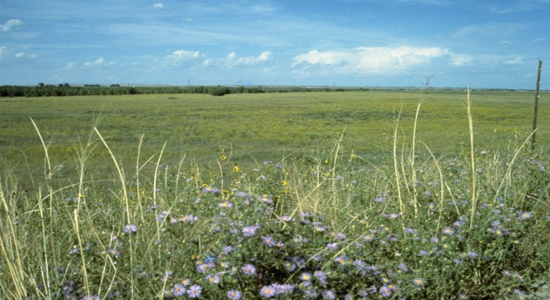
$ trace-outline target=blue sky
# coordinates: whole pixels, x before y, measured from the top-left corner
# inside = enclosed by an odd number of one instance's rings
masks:
[[[1,0],[0,8],[0,85],[35,85],[39,83],[100,84],[237,85],[422,86],[429,76],[431,87],[453,87],[535,89],[538,58],[550,65],[550,0],[266,0],[220,1],[132,0]]]

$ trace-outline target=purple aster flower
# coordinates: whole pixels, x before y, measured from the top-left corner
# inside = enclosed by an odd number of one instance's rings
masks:
[[[100,300],[99,296],[93,295],[95,296],[87,296],[82,298],[82,300]]]
[[[344,265],[346,262],[346,256],[338,256],[340,257],[336,257],[334,260],[334,262],[338,263],[340,265]]]
[[[218,204],[218,206],[219,208],[223,208],[227,209],[232,208],[233,204],[229,202],[225,201]]]
[[[327,278],[327,274],[325,272],[321,271],[317,270],[319,271],[315,271],[313,275],[319,280],[326,280]]]
[[[137,226],[133,224],[129,224],[124,227],[124,232],[130,234],[128,233],[133,233],[137,232]]]
[[[329,243],[326,248],[330,250],[337,250],[338,248],[338,244],[336,243]]]
[[[114,249],[111,249],[106,252],[110,253],[108,254],[115,258],[118,258],[120,256],[120,252],[118,250]]]
[[[403,263],[401,263],[398,265],[398,269],[404,272],[407,272],[408,271],[408,267],[407,264]]]
[[[520,219],[522,220],[526,220],[531,218],[532,217],[532,213],[530,212],[524,212],[520,214]]]
[[[270,236],[263,236],[262,239],[263,243],[269,247],[272,247],[276,245],[278,243]]]
[[[300,279],[304,281],[309,281],[311,278],[311,274],[306,272],[305,272],[300,275]]]
[[[336,298],[335,294],[331,290],[327,290],[322,293],[322,297],[323,299],[327,299],[332,300]]]
[[[422,287],[424,284],[424,280],[420,278],[417,278],[413,279],[413,284],[418,287]]]
[[[265,195],[261,196],[260,197],[259,195],[258,200],[261,202],[269,204],[273,203],[272,198],[271,200],[271,196]]]
[[[209,283],[218,284],[220,281],[220,277],[217,275],[208,275],[206,278]]]
[[[256,269],[253,265],[249,264],[246,264],[241,268],[242,272],[246,275],[254,275],[256,273]]]
[[[449,236],[453,236],[455,232],[455,230],[453,228],[449,227],[445,227],[444,229],[443,227],[442,233],[445,235]]]
[[[275,287],[271,285],[269,286],[263,286],[260,291],[260,295],[263,297],[268,298],[270,298],[276,295],[276,287]]]
[[[363,241],[368,242],[370,242],[374,240],[374,235],[368,234],[363,236]]]
[[[430,254],[430,252],[424,250],[420,250],[419,254],[417,255],[420,256],[429,256]]]
[[[382,297],[386,298],[391,296],[392,292],[391,288],[387,286],[382,286],[381,288],[380,286],[379,293],[380,293]]]
[[[405,228],[404,231],[405,234],[417,234],[417,231],[412,228]]]
[[[202,288],[198,285],[191,285],[187,291],[188,296],[191,298],[198,298],[201,294]]]
[[[196,271],[202,274],[206,273],[206,272],[214,267],[214,264],[212,263],[201,263],[203,264],[198,264],[196,267]]]
[[[373,275],[377,275],[381,272],[380,271],[378,267],[374,265],[371,265],[367,267],[367,271],[371,274]]]
[[[361,271],[366,269],[367,266],[365,262],[361,260],[357,259],[353,261],[353,265],[359,270]]]
[[[204,193],[206,193],[219,194],[219,190],[218,189],[214,187],[208,186],[209,187],[204,187],[201,191]]]
[[[237,290],[231,290],[227,292],[227,298],[233,300],[239,300],[241,297],[241,292]]]
[[[296,265],[291,262],[286,261],[286,262],[283,263],[283,267],[288,271],[291,272],[295,270],[296,269]]]
[[[256,231],[258,228],[258,226],[244,226],[242,230],[243,235],[248,237],[251,236],[255,235]]]
[[[183,285],[179,284],[175,284],[171,291],[172,296],[177,297],[185,295],[186,291],[185,287]]]

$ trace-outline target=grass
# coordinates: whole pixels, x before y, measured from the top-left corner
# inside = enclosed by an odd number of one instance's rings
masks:
[[[1,164],[20,173],[42,174],[34,168],[43,165],[43,151],[29,117],[33,119],[41,131],[53,160],[52,164],[67,169],[93,127],[97,127],[123,163],[133,162],[139,142],[143,135],[141,155],[148,158],[158,153],[160,146],[167,142],[163,155],[164,162],[177,163],[183,155],[201,165],[210,163],[220,156],[220,152],[233,152],[232,160],[250,166],[256,160],[273,160],[286,153],[316,150],[325,145],[327,140],[336,139],[345,128],[345,145],[359,155],[373,158],[388,150],[393,142],[395,120],[400,116],[399,138],[403,141],[408,140],[412,131],[418,102],[424,98],[419,117],[416,139],[429,145],[436,155],[459,155],[468,150],[469,139],[464,92],[429,90],[429,93],[416,91],[378,91],[360,92],[239,94],[214,97],[207,95],[145,95],[26,98],[0,98],[0,146]],[[491,150],[516,148],[532,130],[533,94],[523,92],[480,92],[472,92],[473,103],[472,110],[479,149]],[[537,137],[541,144],[550,139],[550,121],[542,116],[550,115],[550,105],[541,99],[539,111],[539,130]],[[98,166],[106,166],[111,159],[103,151],[94,151],[89,155],[103,158]],[[207,167],[217,168],[215,164]]]
[[[171,140],[157,139],[156,150],[147,149],[147,136],[105,132],[110,116],[107,108],[89,120],[94,129],[81,132],[74,128],[81,138],[73,141],[57,138],[54,129],[41,127],[53,119],[33,114],[30,127],[37,152],[41,152],[41,176],[29,172],[17,173],[15,168],[4,168],[0,183],[0,257],[0,293],[12,299],[163,299],[199,297],[205,299],[344,299],[522,299],[535,293],[533,283],[550,279],[550,159],[541,141],[537,153],[528,152],[529,134],[522,135],[514,120],[498,126],[496,133],[482,120],[495,117],[494,105],[478,104],[476,94],[462,96],[472,102],[457,100],[455,95],[413,95],[417,100],[402,100],[392,93],[378,95],[382,107],[392,101],[396,109],[387,121],[350,117],[339,123],[329,116],[341,115],[367,94],[326,93],[317,100],[305,97],[301,101],[320,105],[302,109],[289,99],[302,95],[281,95],[276,104],[266,100],[256,120],[271,124],[258,131],[297,126],[303,121],[333,127],[326,137],[289,151],[293,139],[280,137],[290,145],[269,150],[270,142],[238,146],[236,139],[205,139],[201,164],[197,153],[169,158]],[[386,137],[375,143],[357,135],[361,128],[367,133],[379,121]],[[269,155],[245,162],[242,151],[248,154],[255,145],[263,145]],[[243,104],[242,99],[221,98],[231,113]],[[500,133],[510,139],[498,145],[487,144],[486,138]],[[72,153],[58,152],[57,142],[71,145]],[[200,131],[210,126],[228,131],[228,126],[206,125],[196,118]],[[301,120],[294,115],[316,114],[324,117]],[[345,108],[338,106],[338,96],[350,98]],[[546,126],[543,120],[537,139],[544,140]],[[275,111],[277,116],[292,123],[264,118]],[[448,115],[448,119],[436,121],[429,114]],[[379,149],[376,156],[360,143]],[[195,100],[207,107],[209,97]],[[292,109],[274,108],[286,102]],[[453,115],[461,115],[459,123],[450,120]],[[354,128],[362,120],[374,122]],[[3,124],[2,132],[16,132]],[[146,98],[134,109],[145,107]],[[519,133],[506,132],[509,125]],[[223,143],[235,143],[234,147],[224,147]],[[70,116],[66,111],[51,114]],[[31,181],[34,190],[25,190]],[[451,140],[451,145],[436,142]],[[151,119],[152,111],[142,117]],[[26,153],[28,162],[34,157]],[[436,108],[441,101],[447,105]]]

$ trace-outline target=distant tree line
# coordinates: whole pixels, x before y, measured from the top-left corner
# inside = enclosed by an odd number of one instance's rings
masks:
[[[295,87],[263,87],[259,86],[251,87],[239,86],[229,87],[220,85],[216,86],[172,86],[168,87],[156,86],[122,86],[118,84],[113,84],[109,86],[94,84],[86,84],[82,86],[71,86],[67,83],[55,85],[40,83],[35,86],[14,86],[8,85],[0,86],[0,97],[28,97],[71,96],[100,95],[122,95],[145,94],[209,94],[215,96],[222,96],[227,94],[281,92],[293,92],[346,91],[350,89],[321,87],[319,88]],[[364,90],[368,91],[369,89],[358,88],[352,90]]]

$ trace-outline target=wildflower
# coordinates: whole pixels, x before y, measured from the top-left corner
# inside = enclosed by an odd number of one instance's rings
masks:
[[[248,237],[251,236],[255,235],[256,231],[258,227],[259,226],[244,226],[242,230],[243,235]]]
[[[187,291],[187,295],[188,293],[189,298],[198,298],[201,294],[202,288],[198,285],[191,285]]]
[[[353,261],[353,265],[359,270],[363,270],[367,267],[365,262],[361,260],[357,259]]]
[[[393,220],[397,219],[400,215],[399,213],[393,213],[389,215],[389,218]]]
[[[220,281],[220,277],[217,275],[208,275],[206,278],[209,283],[218,284]]]
[[[179,219],[180,222],[188,223],[192,223],[196,221],[198,221],[198,217],[195,216],[191,214],[190,215],[186,215],[180,218]]]
[[[445,227],[444,229],[443,227],[442,233],[448,236],[453,236],[455,232],[455,230],[453,228],[449,227]]]
[[[256,269],[253,265],[249,264],[246,264],[241,268],[242,272],[246,275],[254,275],[256,273]]]
[[[184,286],[180,284],[175,284],[171,291],[172,296],[176,297],[183,296],[186,292],[186,290]]]
[[[269,247],[272,247],[276,245],[276,243],[274,239],[270,236],[266,236],[262,237],[262,240],[265,245]]]
[[[128,234],[137,232],[137,226],[133,224],[129,224],[124,227],[124,232]]]
[[[411,234],[416,235],[417,233],[417,231],[412,228],[405,228],[404,231],[405,234]]]
[[[407,264],[403,263],[401,263],[398,265],[398,269],[404,272],[407,272],[408,271],[408,267]]]
[[[120,256],[120,252],[118,250],[114,249],[111,249],[107,251],[112,257],[116,258]]]
[[[272,198],[271,200],[271,196],[265,195],[261,196],[259,196],[258,199],[259,201],[264,203],[269,204],[273,203]]]
[[[332,300],[336,298],[334,294],[335,293],[330,290],[327,290],[322,293],[322,298],[324,299],[328,299]]]
[[[516,299],[520,300],[524,300],[527,299],[525,294],[521,291],[517,289],[515,290],[514,291],[515,296],[516,294]]]
[[[466,300],[470,298],[465,294],[459,294],[458,297],[458,299],[462,300]]]
[[[372,265],[368,267],[367,266],[367,270],[370,274],[374,275],[378,275],[380,272],[379,268],[377,266],[373,265]]]
[[[189,285],[190,283],[190,279],[184,279],[181,281],[181,285],[183,285],[185,287]]]
[[[531,218],[532,217],[532,213],[530,212],[523,212],[522,214],[521,212],[520,219],[522,220],[526,220]]]
[[[387,286],[382,286],[381,288],[380,286],[379,293],[380,293],[382,297],[386,298],[391,296],[392,292],[392,290]]]
[[[375,202],[380,203],[384,201],[384,197],[380,196],[378,198],[377,196],[374,200]]]
[[[344,256],[341,256],[337,257],[333,260],[340,265],[344,265],[346,262],[346,257]]]
[[[82,300],[98,300],[100,299],[99,296],[93,295],[95,296],[87,296],[82,298]]]
[[[282,285],[277,285],[276,289],[278,294],[291,294],[294,289],[294,285],[288,284],[280,284]]]
[[[295,270],[296,269],[296,265],[291,262],[287,262],[289,261],[283,263],[283,267],[288,271],[291,272]]]
[[[424,284],[424,283],[423,279],[417,278],[415,279],[413,279],[413,284],[418,287],[422,287]]]
[[[266,298],[270,298],[274,296],[275,296],[276,292],[276,288],[275,287],[270,285],[271,286],[265,286],[261,288],[260,292],[261,296],[265,297]]]
[[[204,193],[219,194],[220,192],[217,188],[209,186],[208,186],[206,187],[205,187],[201,190],[203,194]]]
[[[313,275],[319,280],[321,281],[325,281],[327,278],[327,274],[325,272],[321,271],[315,271]]]
[[[292,218],[289,216],[284,215],[286,216],[281,216],[280,220],[284,222],[288,222],[292,221]]]
[[[210,263],[201,263],[196,266],[196,271],[203,274],[207,271],[213,268],[214,266],[214,264]]]
[[[231,299],[232,300],[239,300],[241,297],[241,292],[237,290],[231,290],[227,292],[227,298]]]
[[[300,279],[304,281],[309,281],[311,278],[311,274],[306,272],[304,274],[303,272],[300,276]]]
[[[76,245],[72,246],[74,247],[69,251],[69,254],[78,254],[80,253]]]
[[[420,250],[419,254],[417,255],[420,256],[429,256],[430,254],[430,252],[424,250]]]
[[[330,250],[337,250],[338,248],[338,244],[336,243],[329,243],[326,248]]]
[[[227,209],[232,207],[233,206],[232,203],[225,201],[218,204],[219,209],[220,208],[227,208]]]
[[[367,242],[373,241],[374,240],[374,236],[369,234],[364,236],[363,235],[363,240]]]

